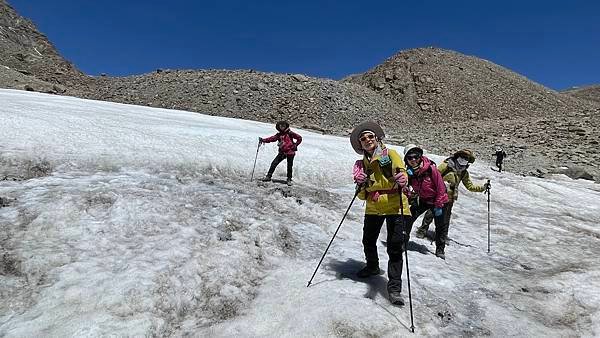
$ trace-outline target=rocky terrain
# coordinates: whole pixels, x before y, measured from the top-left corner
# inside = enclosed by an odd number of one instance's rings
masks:
[[[383,125],[388,135],[388,142],[396,144],[417,143],[436,153],[449,154],[461,147],[473,148],[481,161],[490,161],[494,145],[502,145],[509,155],[506,165],[507,170],[523,174],[542,176],[549,172],[567,170],[570,176],[600,179],[598,141],[600,134],[600,103],[591,95],[575,92],[559,93],[535,83],[520,75],[483,59],[437,48],[421,48],[400,52],[366,73],[351,76],[341,81],[308,77],[301,74],[281,74],[258,72],[251,70],[178,70],[160,69],[144,75],[121,77],[91,77],[82,73],[60,55],[44,35],[38,32],[31,22],[19,16],[4,0],[0,0],[0,87],[30,90],[95,99],[157,107],[187,110],[208,114],[269,122],[286,119],[294,126],[337,135],[347,135],[353,126],[366,119],[376,120]]]
[[[349,77],[343,81],[361,84],[400,104],[413,106],[412,111],[420,127],[411,129],[408,134],[416,136],[418,142],[439,153],[448,153],[459,147],[471,147],[484,159],[491,160],[493,145],[502,146],[509,154],[508,169],[520,173],[542,176],[549,172],[562,172],[561,167],[569,167],[581,177],[598,177],[597,163],[600,158],[598,143],[600,115],[600,105],[593,102],[557,92],[537,84],[518,74],[485,60],[451,51],[433,48],[421,48],[398,53],[370,71]]]
[[[95,99],[165,108],[196,111],[211,115],[223,116],[269,122],[285,119],[289,120],[295,126],[332,134],[344,134],[349,128],[366,119],[373,117],[373,113],[384,116],[396,116],[401,107],[393,101],[382,99],[380,95],[363,86],[326,79],[310,78],[300,74],[281,74],[257,72],[250,70],[159,70],[145,75],[125,77],[99,77],[90,85],[74,93],[78,96]],[[407,116],[399,116],[399,122],[408,122]]]
[[[562,93],[581,99],[592,101],[596,103],[600,104],[600,85],[595,85],[591,86],[579,87],[569,89],[562,92]]]
[[[0,68],[3,68],[2,78],[7,76],[5,70],[13,70],[27,76],[31,76],[33,84],[37,84],[39,88],[48,88],[37,81],[50,83],[50,91],[61,92],[66,89],[62,86],[70,87],[78,84],[87,77],[73,65],[62,57],[45,35],[39,32],[31,21],[22,17],[4,0],[0,0],[0,47]],[[17,88],[21,83],[14,84],[10,80],[6,83],[4,78],[3,87]],[[17,74],[16,82],[20,82]],[[56,85],[57,91],[51,87]]]

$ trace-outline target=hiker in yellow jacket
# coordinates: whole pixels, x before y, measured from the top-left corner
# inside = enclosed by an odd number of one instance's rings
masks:
[[[403,260],[402,254],[407,244],[410,233],[411,217],[408,199],[401,191],[407,185],[408,179],[403,159],[395,150],[387,148],[382,141],[385,136],[381,127],[373,121],[367,121],[357,126],[350,135],[351,144],[355,151],[364,157],[354,163],[353,172],[354,181],[362,187],[358,198],[366,201],[362,241],[367,265],[357,273],[357,277],[364,278],[381,274],[377,249],[377,240],[384,221],[387,228],[388,278],[387,286],[389,299],[392,304],[403,305],[404,301],[401,296]],[[401,200],[403,208],[400,210]]]
[[[475,161],[475,157],[472,151],[468,149],[463,149],[456,152],[453,156],[446,159],[437,167],[441,174],[446,185],[449,200],[444,220],[446,229],[449,227],[451,212],[454,202],[458,199],[459,184],[462,182],[465,187],[470,191],[475,192],[484,192],[488,187],[488,183],[481,185],[476,185],[471,181],[468,169],[469,165]],[[429,226],[433,220],[433,214],[428,210],[423,219],[422,224],[417,230],[415,235],[419,238],[423,238],[426,236]]]

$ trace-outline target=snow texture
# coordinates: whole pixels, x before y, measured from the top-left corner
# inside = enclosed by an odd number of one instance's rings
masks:
[[[327,136],[293,128],[304,137],[295,160],[294,186],[256,182],[265,172],[276,153],[276,144],[258,147],[258,138],[276,133],[273,125],[172,110],[159,109],[0,89],[0,278],[0,337],[124,336],[301,337],[383,337],[412,336],[406,278],[402,289],[407,306],[394,308],[387,300],[386,275],[360,280],[353,274],[363,266],[362,236],[363,201],[355,201],[310,287],[306,285],[354,195],[350,169],[357,158],[347,138]],[[543,179],[493,172],[486,163],[475,163],[470,171],[476,184],[491,178],[491,252],[487,253],[487,195],[461,189],[459,201],[455,204],[445,261],[435,257],[431,241],[413,237],[408,247],[415,332],[418,336],[600,336],[600,187],[592,182],[559,176]],[[388,265],[384,242],[379,243],[382,268]],[[285,178],[285,163],[280,164],[275,176]],[[256,156],[255,181],[249,182]],[[445,157],[430,155],[438,163]]]

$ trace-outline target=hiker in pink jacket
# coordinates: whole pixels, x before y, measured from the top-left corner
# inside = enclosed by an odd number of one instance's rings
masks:
[[[411,201],[411,226],[418,217],[428,210],[432,210],[434,216],[435,228],[436,256],[445,260],[445,246],[448,229],[444,221],[444,214],[449,200],[443,178],[433,162],[423,155],[423,151],[421,148],[411,144],[406,146],[404,153],[405,155],[404,160],[407,166],[407,172],[409,176],[409,183],[408,194]]]
[[[287,159],[287,184],[292,185],[292,180],[293,162],[298,145],[302,142],[302,137],[298,134],[290,130],[288,122],[284,121],[278,121],[276,127],[278,133],[272,136],[265,138],[259,138],[259,144],[268,143],[276,141],[278,142],[278,154],[272,162],[268,172],[262,180],[265,181],[271,181],[272,176],[277,166],[285,159]]]

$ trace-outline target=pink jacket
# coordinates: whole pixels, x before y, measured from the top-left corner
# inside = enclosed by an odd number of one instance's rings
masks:
[[[286,131],[280,132],[272,136],[263,139],[263,143],[268,143],[278,141],[279,152],[288,155],[294,155],[297,149],[297,147],[302,141],[302,137],[298,134],[292,131],[288,128]]]
[[[416,172],[409,176],[409,184],[413,190],[412,194],[418,194],[420,201],[434,206],[440,208],[449,200],[446,191],[446,187],[440,172],[435,167],[427,157],[422,156],[422,166]]]

